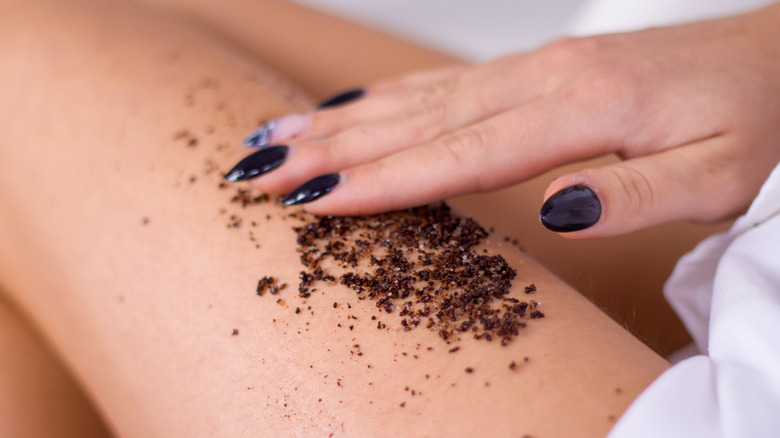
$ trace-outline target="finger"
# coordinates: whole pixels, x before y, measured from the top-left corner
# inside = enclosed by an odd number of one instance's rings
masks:
[[[396,78],[380,82],[370,87],[371,95],[380,95],[401,92],[414,89],[421,88],[444,81],[453,76],[456,76],[471,68],[470,66],[458,64],[435,69],[416,72]]]
[[[244,146],[254,148],[263,147],[294,139],[296,141],[312,140],[326,137],[354,126],[392,116],[403,110],[406,106],[433,99],[455,90],[459,73],[465,70],[466,66],[452,66],[438,70],[414,74],[404,78],[376,85],[366,89],[349,90],[325,100],[318,111],[302,114],[292,114],[268,121],[251,132],[243,141]],[[337,101],[338,105],[330,104]]]
[[[427,147],[437,149],[435,153],[451,158],[453,146],[463,150],[458,152],[464,155],[484,152],[484,145],[471,143],[481,140],[473,134],[482,131],[499,131],[502,137],[490,153],[503,154],[502,161],[510,151],[500,151],[517,143],[517,137],[512,136],[517,121],[518,113],[526,113],[534,110],[511,111],[509,115],[470,129],[463,127],[481,123],[481,119],[515,106],[516,93],[506,93],[501,87],[489,85],[473,87],[451,96],[419,104],[408,113],[392,119],[387,119],[348,130],[334,137],[295,144],[284,165],[264,176],[252,181],[252,185],[259,190],[274,193],[285,193],[318,174],[338,172],[348,168],[376,161],[410,148],[420,148],[421,150],[402,157],[409,157],[411,166],[407,165],[407,171],[416,167],[416,155],[430,156]],[[251,168],[242,173],[256,174]],[[447,134],[462,129],[461,133]]]
[[[574,119],[571,110],[538,101],[444,136],[428,144],[407,149],[370,163],[353,167],[341,173],[338,189],[316,201],[311,199],[306,209],[317,214],[367,214],[419,205],[470,192],[491,190],[521,181],[563,162],[583,158],[597,154],[613,146],[602,143],[602,119],[594,116],[592,120],[580,114],[582,125],[567,122]]]
[[[501,83],[495,82],[463,89],[458,93],[441,98],[418,103],[397,116],[367,123],[321,140],[301,141],[296,143],[284,166],[265,176],[252,182],[257,189],[273,193],[286,192],[296,187],[308,179],[319,174],[337,172],[347,168],[377,160],[406,149],[426,144],[445,134],[476,123],[521,104],[526,97],[520,92],[508,92]]]
[[[745,157],[738,154],[734,139],[729,136],[718,136],[691,144],[595,169],[588,169],[558,178],[548,188],[545,194],[546,201],[540,213],[540,219],[545,226],[572,238],[593,238],[623,234],[661,223],[681,219],[709,222],[734,215],[744,209],[757,192],[770,169],[757,169],[746,164]]]
[[[368,89],[365,98],[345,106],[313,113],[311,126],[300,139],[307,140],[323,138],[356,126],[408,113],[416,106],[428,102],[438,100],[459,92],[463,84],[462,77],[463,67],[456,67],[428,73],[422,73],[409,79],[404,80],[396,85],[379,85]]]
[[[507,80],[500,80],[523,64],[526,55],[514,55],[511,57],[501,58],[481,66],[472,67],[464,65],[453,65],[439,69],[414,73],[398,79],[391,80],[374,85],[366,90],[366,97],[349,105],[331,110],[314,113],[310,128],[301,139],[306,140],[322,138],[366,123],[400,115],[416,115],[419,111],[416,107],[421,104],[442,99],[470,88],[485,88],[492,84],[494,88]],[[514,95],[516,103],[521,100],[520,88],[531,88],[514,86],[509,88],[504,84],[501,96],[508,97]],[[486,95],[483,100],[490,100],[490,93],[481,93]]]

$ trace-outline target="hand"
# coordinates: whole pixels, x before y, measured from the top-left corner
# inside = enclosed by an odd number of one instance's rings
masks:
[[[476,67],[458,67],[417,74],[367,88],[365,97],[355,92],[350,103],[324,108],[311,114],[283,117],[253,137],[255,144],[286,142],[290,147],[265,148],[245,160],[228,176],[232,181],[267,174],[251,181],[256,188],[273,193],[291,193],[286,203],[307,203],[306,210],[320,214],[366,214],[423,204],[465,193],[493,190],[518,183],[559,165],[611,153],[625,159],[619,163],[565,175],[552,182],[546,192],[541,221],[551,229],[579,238],[614,235],[677,219],[714,222],[745,210],[780,157],[780,4],[760,11],[720,20],[629,33],[556,41],[533,53],[510,56]],[[253,175],[243,171],[259,168]]]

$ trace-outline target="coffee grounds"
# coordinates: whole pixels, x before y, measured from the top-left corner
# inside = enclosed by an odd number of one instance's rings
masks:
[[[326,272],[324,266],[337,266],[339,283],[352,289],[360,300],[373,300],[380,312],[397,313],[404,332],[421,326],[437,332],[440,337],[449,343],[461,334],[470,333],[477,339],[492,341],[495,337],[505,346],[527,325],[526,320],[544,317],[536,302],[527,303],[508,296],[512,281],[518,274],[501,255],[478,254],[473,250],[488,236],[488,232],[472,219],[456,217],[445,203],[379,215],[350,217],[315,216],[296,229],[301,262],[306,269],[300,273],[299,295],[303,298],[311,297],[313,285],[321,281],[331,284],[336,282],[336,273]],[[376,328],[384,328],[384,324],[378,323]]]

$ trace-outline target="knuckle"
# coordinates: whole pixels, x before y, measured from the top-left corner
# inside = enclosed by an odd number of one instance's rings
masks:
[[[729,145],[725,147],[710,148],[704,155],[681,147],[678,153],[688,170],[684,183],[692,187],[703,187],[702,182],[706,182],[707,191],[711,193],[718,193],[718,202],[703,203],[697,208],[692,211],[688,219],[700,222],[712,222],[732,216],[745,209],[750,201],[755,197],[769,172],[769,167],[762,169],[745,159],[745,149]],[[702,194],[702,199],[708,195]]]
[[[432,140],[441,135],[444,130],[445,123],[444,122],[448,116],[449,105],[444,99],[436,99],[420,103],[417,107],[410,111],[403,117],[405,129],[409,130],[411,136],[418,142]]]
[[[641,171],[629,166],[619,166],[610,169],[613,178],[616,183],[616,187],[620,190],[620,195],[623,200],[622,205],[625,211],[620,214],[633,214],[640,218],[652,210],[654,203],[654,191],[653,186],[649,179]]]
[[[541,48],[538,53],[538,56],[545,61],[552,63],[564,63],[581,61],[595,57],[599,53],[601,46],[598,38],[592,37],[579,38],[577,37],[567,37],[549,43]]]
[[[432,81],[421,86],[417,93],[416,98],[417,102],[425,102],[431,100],[435,100],[443,96],[451,94],[458,89],[460,82],[460,75],[452,75]]]
[[[419,113],[414,116],[415,119],[422,119],[426,123],[439,123],[447,118],[449,107],[448,103],[442,99],[436,99],[430,100],[421,103],[422,109]]]
[[[485,159],[488,155],[492,137],[490,129],[480,128],[468,128],[453,134],[442,137],[440,142],[443,153],[447,155],[447,159],[462,172],[464,177],[471,180],[471,187],[476,190],[482,190],[485,182],[483,177],[483,173],[479,171],[483,166]]]

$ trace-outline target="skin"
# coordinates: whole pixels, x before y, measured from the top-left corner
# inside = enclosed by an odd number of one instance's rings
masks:
[[[5,299],[3,293],[0,297],[0,387],[2,391],[0,398],[0,434],[10,437],[56,437],[61,436],[96,437],[109,436],[108,429],[92,407],[90,402],[51,349],[20,314],[18,310]]]
[[[311,110],[311,100],[268,70],[192,29],[128,4],[77,0],[3,3],[0,48],[7,58],[0,72],[0,118],[12,120],[0,136],[0,167],[0,228],[15,232],[0,234],[0,272],[5,296],[27,315],[119,436],[232,436],[281,435],[396,436],[400,434],[467,436],[488,431],[494,435],[603,436],[627,406],[668,364],[562,281],[516,249],[491,239],[483,248],[503,255],[521,276],[511,292],[521,299],[525,283],[534,282],[548,317],[535,322],[509,347],[464,338],[456,355],[431,331],[381,331],[368,322],[377,309],[338,285],[325,286],[304,305],[288,288],[283,305],[253,292],[259,276],[271,274],[294,286],[300,269],[289,211],[267,204],[244,210],[228,201],[236,189],[219,190],[220,174],[241,157],[240,139],[261,120],[285,113]],[[259,250],[248,238],[248,220],[258,221]],[[227,228],[232,213],[243,217],[242,229]],[[199,141],[193,147],[177,135],[184,128]],[[517,372],[509,372],[508,363],[530,358]],[[357,342],[365,355],[356,357],[349,352]],[[354,331],[337,327],[356,320]],[[405,385],[424,394],[409,397]],[[296,315],[293,308],[306,305],[304,313]],[[218,169],[207,173],[209,159]],[[343,306],[333,311],[334,296]],[[3,390],[0,397],[15,397]]]
[[[614,164],[618,161],[613,155],[552,169],[524,182],[493,192],[460,196],[449,201],[461,211],[503,235],[518,239],[525,251],[597,305],[660,354],[667,355],[691,342],[689,335],[660,292],[677,260],[704,237],[728,227],[728,223],[705,225],[681,221],[663,224],[618,237],[573,241],[549,232],[539,224],[538,213],[546,187],[556,178],[590,168]],[[273,67],[285,77],[292,79],[319,102],[348,88],[387,81],[403,75],[418,75],[414,72],[465,64],[461,61],[404,42],[348,22],[313,11],[287,1],[228,0],[217,2],[210,0],[144,0],[140,3],[153,6],[173,15],[186,17],[209,29],[210,33],[225,39]],[[286,112],[279,110],[268,117],[282,116]]]
[[[211,32],[250,53],[296,84],[316,101],[321,101],[344,90],[383,80],[389,80],[416,70],[436,69],[463,62],[452,57],[412,44],[345,20],[306,8],[296,3],[280,0],[267,0],[260,2],[253,0],[134,0],[173,15],[185,17],[207,28]]]
[[[780,157],[777,139],[780,135],[780,103],[780,4],[754,12],[719,20],[635,32],[556,41],[532,53],[507,56],[476,67],[458,66],[416,74],[368,86],[368,96],[346,106],[312,114],[310,127],[289,140],[294,149],[284,166],[252,182],[255,188],[274,193],[287,193],[316,175],[340,171],[343,180],[333,192],[306,205],[306,210],[320,214],[361,214],[397,209],[467,193],[496,190],[527,179],[560,165],[612,153],[624,161],[582,169],[558,177],[544,192],[545,199],[564,188],[579,184],[589,186],[601,200],[602,216],[594,226],[565,236],[580,239],[619,235],[677,219],[710,222],[732,217],[745,210]]]

